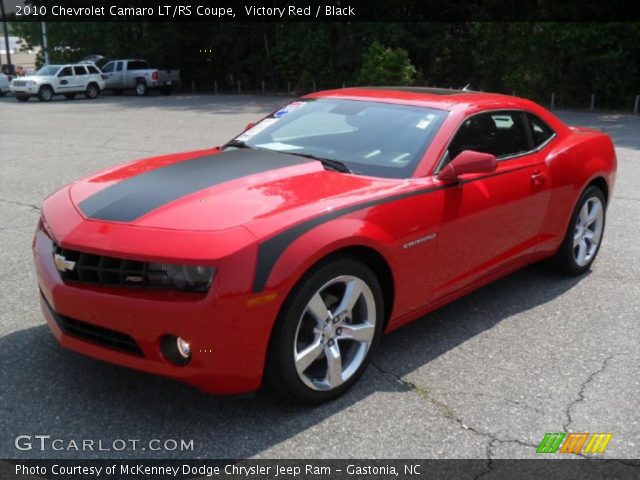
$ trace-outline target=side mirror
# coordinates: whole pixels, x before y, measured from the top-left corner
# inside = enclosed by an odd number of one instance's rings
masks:
[[[493,172],[497,167],[497,161],[495,156],[491,154],[479,152],[471,150],[465,150],[460,153],[437,174],[437,179],[445,181],[456,181],[460,175],[472,173],[484,173]]]

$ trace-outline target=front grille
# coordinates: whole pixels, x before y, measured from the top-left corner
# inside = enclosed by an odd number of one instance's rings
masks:
[[[151,269],[148,262],[135,261],[99,255],[90,254],[54,246],[54,256],[63,261],[75,263],[72,268],[70,263],[68,269],[57,267],[63,280],[66,281],[105,286],[138,287],[161,289],[170,289],[174,288],[166,272],[156,269]]]
[[[100,345],[118,351],[138,356],[144,356],[142,351],[133,337],[123,333],[81,321],[62,315],[53,310],[51,306],[43,295],[42,297],[47,308],[61,330],[66,334],[73,337]]]
[[[14,80],[12,83],[13,86],[18,87],[25,87],[26,85],[26,81],[20,81]]]

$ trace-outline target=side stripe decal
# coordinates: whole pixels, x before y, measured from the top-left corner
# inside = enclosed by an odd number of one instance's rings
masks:
[[[313,218],[296,225],[264,241],[258,246],[257,263],[252,289],[252,293],[258,293],[264,290],[269,276],[277,261],[289,245],[299,237],[317,226],[345,215],[382,204],[392,202],[449,188],[458,188],[462,185],[532,167],[532,165],[526,165],[507,170],[494,172],[484,176],[455,183],[408,192],[345,207]]]

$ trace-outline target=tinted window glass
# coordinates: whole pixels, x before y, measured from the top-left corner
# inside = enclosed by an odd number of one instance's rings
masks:
[[[73,67],[74,71],[74,74],[77,75],[86,75],[86,71],[84,66],[75,66]]]
[[[58,77],[71,76],[73,75],[71,67],[65,67],[59,72]]]
[[[113,62],[108,62],[103,68],[103,72],[112,72],[114,71],[115,63]]]
[[[90,64],[87,68],[90,74],[98,74],[100,73],[96,67],[91,65]]]
[[[250,147],[278,151],[288,154],[309,155],[345,163],[354,174],[358,174],[392,178],[410,178],[422,156],[447,115],[446,111],[423,107],[390,104],[377,102],[330,99],[320,99],[311,101],[295,101],[280,109],[235,139]]]
[[[449,147],[448,154],[449,161],[466,149],[492,154],[499,158],[525,152],[531,149],[529,142],[526,125],[523,113],[504,111],[475,115],[467,119],[459,129]]]
[[[123,67],[123,62],[117,62],[116,67],[116,71],[122,71]]]
[[[148,68],[147,63],[148,62],[142,61],[129,61],[127,65],[127,70],[139,70],[146,69]]]
[[[527,114],[529,122],[530,129],[534,147],[537,147],[547,141],[554,134],[553,130],[544,123],[544,122],[534,115],[530,114]]]

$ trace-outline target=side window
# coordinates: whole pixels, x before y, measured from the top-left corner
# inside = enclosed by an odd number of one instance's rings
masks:
[[[138,70],[147,69],[148,67],[147,63],[144,61],[137,61],[133,60],[135,61],[129,61],[127,65],[127,70]]]
[[[62,77],[71,76],[73,75],[71,67],[65,67],[58,73],[58,77]]]
[[[451,143],[447,152],[448,162],[464,150],[472,150],[492,154],[499,158],[507,157],[531,150],[524,114],[520,112],[505,111],[503,112],[491,112],[472,116],[462,124]]]
[[[87,68],[89,72],[89,74],[98,74],[100,73],[95,66],[89,65],[88,64]]]
[[[116,67],[116,71],[122,71],[123,67],[123,63],[124,62],[121,61],[117,62]]]
[[[73,67],[74,71],[74,74],[77,75],[86,75],[86,71],[84,66],[75,66]]]
[[[554,135],[555,132],[547,125],[541,120],[533,114],[528,113],[527,115],[529,123],[529,126],[533,142],[533,147],[535,148],[541,145]]]
[[[113,62],[108,62],[103,68],[103,72],[105,72],[109,73],[114,71],[115,63]]]

